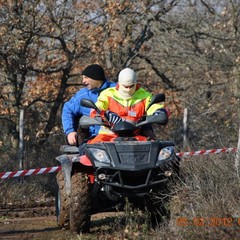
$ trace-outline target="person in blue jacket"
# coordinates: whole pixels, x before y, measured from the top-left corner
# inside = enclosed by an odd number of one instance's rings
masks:
[[[80,132],[78,132],[79,129],[78,124],[80,117],[84,115],[90,116],[91,109],[81,106],[80,102],[82,98],[90,99],[95,102],[96,102],[99,95],[102,90],[112,87],[116,85],[116,83],[108,81],[105,76],[105,72],[101,66],[97,64],[93,64],[88,66],[84,69],[82,73],[83,77],[82,83],[86,86],[80,90],[68,101],[64,105],[62,111],[62,124],[64,132],[67,138],[68,145],[74,145],[78,146],[80,141],[82,141],[88,137],[92,137],[97,135],[100,127],[98,126],[91,126],[87,131],[80,128]],[[78,139],[80,135],[80,140]]]

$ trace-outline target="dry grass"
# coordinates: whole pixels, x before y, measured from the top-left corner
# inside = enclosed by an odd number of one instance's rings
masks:
[[[216,239],[239,239],[240,235],[239,229],[240,227],[240,222],[237,221],[240,219],[240,204],[239,206],[240,193],[239,189],[240,181],[237,176],[237,172],[234,166],[234,154],[223,154],[219,155],[193,157],[183,160],[182,164],[183,180],[179,182],[175,188],[175,195],[173,196],[171,210],[172,208],[172,217],[170,227],[174,233],[178,236],[178,239],[209,239],[213,237]]]

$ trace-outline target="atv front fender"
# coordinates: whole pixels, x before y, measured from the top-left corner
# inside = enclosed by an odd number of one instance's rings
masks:
[[[72,163],[72,156],[69,156],[65,154],[64,154],[57,157],[56,156],[56,160],[60,162],[62,167],[62,169],[64,176],[64,180],[65,190],[67,195],[70,196],[71,188],[71,179]]]

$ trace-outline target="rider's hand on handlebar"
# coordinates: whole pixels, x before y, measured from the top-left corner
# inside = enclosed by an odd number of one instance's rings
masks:
[[[156,115],[160,115],[158,114],[164,113],[168,115],[167,110],[163,108],[159,108],[161,109],[157,109],[153,114],[155,116]]]
[[[108,110],[105,112],[105,116],[110,123],[114,124],[118,123],[122,121],[122,118],[115,113]]]

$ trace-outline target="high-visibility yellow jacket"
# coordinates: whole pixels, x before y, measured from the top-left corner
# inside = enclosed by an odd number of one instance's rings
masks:
[[[122,98],[118,90],[119,86],[117,83],[116,87],[112,87],[105,90],[101,92],[96,103],[97,107],[104,112],[108,110],[114,112],[120,116],[124,120],[132,122],[137,122],[144,115],[152,115],[157,109],[164,108],[164,104],[160,103],[153,104],[146,112],[146,110],[150,102],[153,95],[149,92],[142,88],[137,83],[136,91],[130,99],[126,99]],[[104,127],[101,127],[99,133],[113,133]],[[94,109],[91,113],[91,116],[94,117],[97,115]]]

